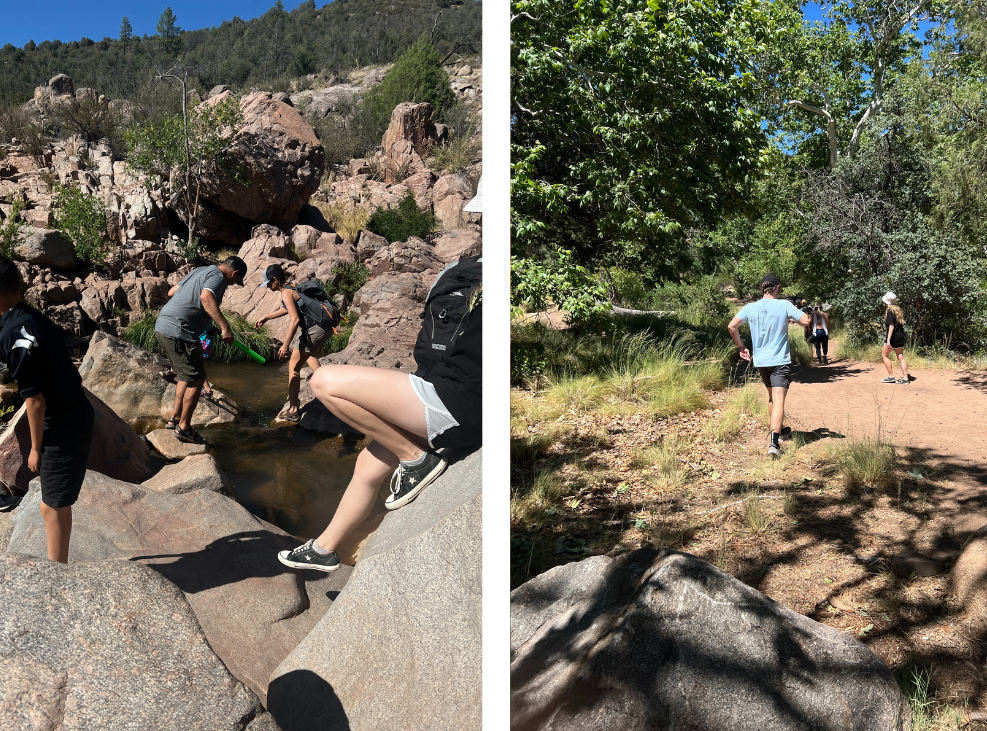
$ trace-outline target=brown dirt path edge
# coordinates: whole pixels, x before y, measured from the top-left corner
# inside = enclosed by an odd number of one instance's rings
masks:
[[[944,515],[953,524],[957,538],[961,540],[987,523],[987,372],[962,372],[917,369],[911,372],[914,379],[910,384],[884,384],[879,381],[887,374],[884,365],[837,359],[826,365],[797,367],[786,404],[786,423],[797,430],[810,431],[823,428],[848,436],[874,438],[879,435],[899,447],[899,452],[910,465],[934,464],[949,474],[948,487],[933,498]]]

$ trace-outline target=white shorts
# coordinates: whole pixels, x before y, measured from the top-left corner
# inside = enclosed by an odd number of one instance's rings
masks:
[[[433,385],[413,374],[409,374],[410,383],[418,398],[426,406],[426,421],[428,444],[434,448],[433,439],[449,429],[460,425],[447,409],[437,394]]]

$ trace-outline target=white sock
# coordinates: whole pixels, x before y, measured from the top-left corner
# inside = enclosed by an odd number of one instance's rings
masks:
[[[410,465],[418,465],[422,464],[426,457],[428,453],[424,451],[418,459],[409,461],[404,461],[403,464]]]
[[[315,552],[320,555],[327,555],[332,552],[323,548],[315,541],[312,542],[312,547]]]

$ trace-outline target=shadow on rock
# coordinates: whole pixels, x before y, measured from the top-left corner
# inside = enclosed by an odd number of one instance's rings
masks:
[[[234,584],[247,579],[277,576],[292,571],[278,561],[277,552],[293,548],[297,540],[264,531],[247,531],[233,534],[216,539],[201,550],[188,553],[133,556],[130,560],[143,562],[176,585],[185,593],[193,594],[227,584]],[[178,560],[168,562],[160,560],[173,558]]]
[[[269,711],[283,731],[350,731],[350,724],[341,702],[330,684],[314,672],[307,670],[294,670],[272,680],[268,689],[268,701]]]

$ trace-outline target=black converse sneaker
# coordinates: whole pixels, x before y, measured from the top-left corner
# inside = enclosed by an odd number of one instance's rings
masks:
[[[385,500],[385,507],[390,510],[394,510],[404,506],[415,498],[425,487],[433,482],[446,468],[447,462],[438,455],[434,453],[426,451],[419,462],[400,462],[392,477],[390,487],[392,495]]]
[[[282,551],[277,555],[280,562],[290,567],[304,569],[313,569],[325,572],[336,571],[340,566],[340,561],[335,551],[324,555],[317,552],[314,548],[314,539],[290,551]]]

